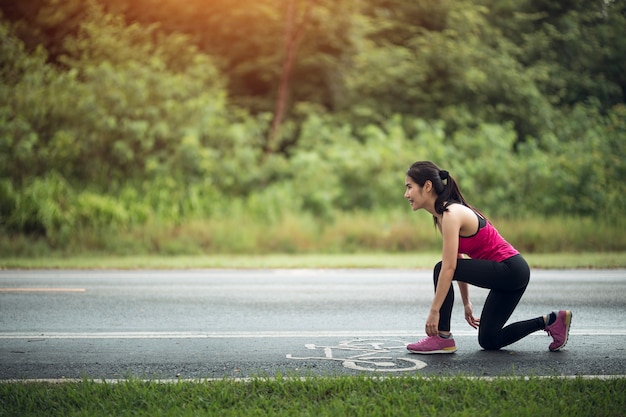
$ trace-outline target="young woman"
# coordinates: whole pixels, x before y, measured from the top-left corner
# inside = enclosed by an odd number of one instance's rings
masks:
[[[481,213],[467,203],[453,177],[430,161],[414,162],[407,172],[405,196],[414,211],[423,209],[432,214],[435,225],[443,236],[442,260],[434,268],[435,293],[425,327],[427,338],[406,346],[410,352],[424,354],[456,352],[456,346],[450,330],[450,323],[454,300],[453,280],[457,281],[464,307],[466,321],[474,328],[478,328],[478,342],[486,350],[496,350],[513,343],[538,330],[546,330],[553,340],[549,347],[550,352],[563,348],[567,342],[572,315],[571,311],[562,310],[528,320],[513,323],[504,327],[520,300],[529,282],[530,270],[525,260],[513,246],[506,241]],[[475,318],[469,296],[468,284],[490,289],[480,319]]]

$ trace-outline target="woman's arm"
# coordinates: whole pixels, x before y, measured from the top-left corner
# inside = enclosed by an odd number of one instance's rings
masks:
[[[473,313],[473,306],[469,298],[469,284],[465,282],[457,281],[462,298],[464,307],[464,312],[465,318],[469,325],[474,328],[477,329],[480,323],[480,319],[475,317]]]
[[[469,287],[467,283],[465,282],[458,281],[457,283],[459,288],[462,299],[463,305],[471,304],[469,297]]]
[[[467,283],[465,282],[457,281],[457,282],[462,299],[463,305],[471,304],[469,297],[469,287]],[[459,254],[457,259],[467,259],[467,256],[463,254]]]
[[[461,221],[460,216],[454,210],[450,210],[444,213],[445,221],[441,221],[441,231],[443,238],[442,261],[442,267],[439,276],[434,298],[432,302],[430,312],[426,324],[426,333],[430,336],[434,336],[438,334],[439,314],[440,309],[450,289],[457,263],[459,236]]]

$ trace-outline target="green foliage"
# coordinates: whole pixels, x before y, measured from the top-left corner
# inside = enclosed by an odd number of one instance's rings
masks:
[[[11,183],[5,181],[3,188],[3,206],[9,208],[3,215],[4,226],[10,231],[17,231],[29,233],[45,233],[52,245],[57,245],[59,241],[67,238],[74,224],[74,218],[71,211],[74,195],[67,183],[61,176],[53,172],[42,178],[37,178],[28,184],[18,193],[14,191]]]
[[[283,10],[277,0],[263,0],[248,8],[226,0],[213,2],[87,1],[31,0],[12,7],[1,5],[5,16],[0,23],[0,225],[7,233],[43,235],[53,247],[62,247],[75,236],[102,230],[132,232],[154,226],[157,231],[188,227],[203,219],[220,220],[225,226],[195,237],[203,251],[219,251],[222,245],[237,251],[255,250],[259,239],[227,236],[226,230],[261,223],[269,227],[288,224],[265,241],[277,251],[310,250],[309,235],[330,247],[409,248],[417,243],[393,226],[396,243],[366,227],[354,212],[392,213],[403,204],[404,171],[416,159],[431,159],[454,175],[470,202],[492,217],[501,219],[557,216],[595,218],[610,224],[623,225],[626,199],[624,68],[624,2],[573,2],[557,7],[552,2],[496,0],[451,2],[372,0],[364,2],[315,1],[293,77],[292,108],[274,151],[264,151],[282,57]],[[333,238],[324,234],[341,221],[349,223]],[[161,251],[168,244],[153,236],[148,244]]]
[[[436,6],[430,2],[373,1],[377,6],[367,12],[373,15],[360,26],[365,40],[356,44],[352,59],[354,69],[344,75],[351,99],[347,104],[346,110],[355,121],[382,123],[394,114],[444,121],[448,132],[475,126],[481,121],[502,124],[513,122],[519,140],[542,134],[550,123],[553,110],[534,81],[533,74],[517,61],[518,47],[508,40],[497,27],[489,24],[489,9],[473,1],[466,1],[461,5],[451,2],[438,2]]]
[[[571,107],[593,101],[604,112],[625,101],[626,81],[624,75],[626,43],[622,35],[626,17],[626,2],[622,0],[608,1],[576,1],[560,2],[529,0],[518,1],[502,0],[481,0],[490,10],[489,23],[503,32],[507,39],[516,45],[514,56],[530,75],[535,85],[545,99],[558,109],[563,109],[567,113]]]

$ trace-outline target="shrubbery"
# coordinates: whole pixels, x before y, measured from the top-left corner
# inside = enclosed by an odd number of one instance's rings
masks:
[[[490,216],[501,218],[584,216],[623,225],[626,204],[625,165],[626,108],[620,104],[604,112],[592,101],[550,116],[551,127],[520,141],[516,125],[479,120],[469,123],[463,110],[452,105],[440,120],[397,114],[374,123],[354,124],[355,119],[302,103],[296,112],[300,117],[284,126],[290,137],[280,152],[268,153],[264,146],[271,119],[269,113],[251,113],[229,101],[226,79],[211,57],[195,48],[184,34],[165,34],[152,25],[129,24],[93,5],[77,32],[65,39],[64,54],[51,63],[42,47],[28,52],[7,22],[0,24],[0,225],[5,233],[43,235],[52,246],[61,246],[80,230],[128,230],[145,224],[178,225],[202,219],[230,217],[272,225],[301,214],[328,224],[357,212],[390,213],[403,204],[404,172],[415,159],[431,159],[456,177],[469,200]],[[355,239],[367,247],[377,247],[365,234]],[[276,251],[286,248],[275,242]]]

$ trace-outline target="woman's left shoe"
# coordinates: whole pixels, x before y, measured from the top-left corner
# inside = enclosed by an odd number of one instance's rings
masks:
[[[549,351],[557,351],[565,346],[567,342],[572,318],[572,312],[568,310],[560,310],[557,314],[555,322],[545,328],[545,331],[553,338],[553,342],[549,346]]]

